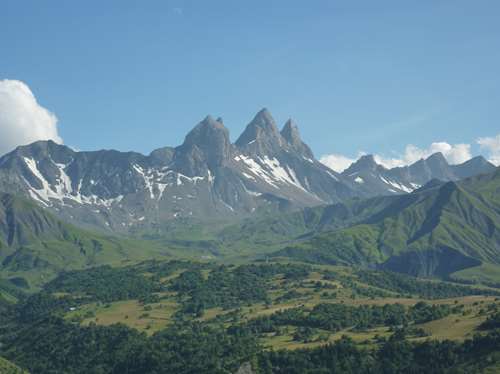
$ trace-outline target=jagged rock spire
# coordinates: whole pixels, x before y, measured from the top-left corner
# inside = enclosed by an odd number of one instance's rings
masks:
[[[313,153],[309,146],[302,141],[298,127],[295,122],[290,118],[285,124],[281,132],[282,137],[285,139],[293,150],[300,153],[303,156],[310,159],[314,159]]]
[[[213,117],[207,116],[204,120],[199,123],[195,128],[188,133],[183,144],[176,149],[174,162],[178,167],[189,175],[204,175],[206,172],[206,168],[213,169],[223,165],[230,159],[232,152],[232,148],[228,130],[220,121],[216,121]]]
[[[251,122],[247,126],[245,130],[235,143],[237,147],[246,152],[262,155],[271,155],[280,151],[285,141],[281,135],[271,114],[266,108],[265,108],[258,112]]]

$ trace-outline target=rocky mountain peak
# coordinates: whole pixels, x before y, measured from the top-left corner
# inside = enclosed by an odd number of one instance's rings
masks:
[[[492,172],[495,167],[494,165],[487,160],[482,156],[476,156],[463,163],[462,166],[475,167],[479,167],[484,166],[489,167]]]
[[[452,169],[444,156],[441,152],[436,152],[424,160],[425,167],[428,171],[429,174],[442,180],[452,180],[456,178],[454,178]]]
[[[206,168],[214,169],[223,165],[229,160],[232,152],[232,147],[228,129],[220,122],[216,120],[211,116],[207,116],[204,120],[199,123],[195,128],[188,133],[183,144],[175,149],[174,161],[178,168],[188,175],[192,176],[204,174]]]
[[[211,142],[213,139],[218,141],[218,143],[222,143],[229,142],[229,133],[228,129],[224,126],[222,122],[215,120],[212,116],[208,115],[197,125],[190,131],[186,137],[183,145],[197,145],[203,147],[205,142]]]
[[[299,129],[295,122],[290,118],[285,124],[281,132],[282,137],[286,140],[293,150],[299,153],[306,158],[313,159],[314,157],[313,153],[309,146],[302,141],[300,134]]]
[[[38,141],[28,145],[19,146],[13,151],[7,154],[0,159],[0,168],[15,171],[23,178],[28,181],[34,186],[41,188],[41,182],[39,177],[33,174],[32,168],[37,168],[39,173],[52,183],[59,176],[58,165],[66,165],[72,162],[75,152],[70,148],[64,145],[56,143],[51,140],[45,141]]]
[[[276,125],[276,123],[270,112],[265,108],[258,112],[251,122],[247,126],[242,134],[235,143],[237,147],[248,153],[252,153],[262,155],[268,155],[278,153],[285,142]]]
[[[300,135],[299,129],[297,125],[293,119],[289,118],[291,119],[288,119],[281,131],[281,135],[290,143],[295,143],[300,141],[301,142],[302,141]]]
[[[183,144],[175,148],[165,147],[155,150],[148,156],[133,152],[122,152],[111,150],[80,152],[51,141],[40,141],[20,148],[0,158],[0,190],[15,193],[31,199],[65,219],[100,229],[126,231],[131,227],[180,218],[200,218],[246,216],[257,210],[270,212],[274,209],[284,210],[342,201],[349,198],[412,193],[433,178],[448,181],[487,172],[495,168],[480,156],[460,165],[448,165],[442,154],[436,154],[413,165],[389,169],[377,164],[372,155],[363,156],[342,174],[336,173],[314,160],[311,150],[302,140],[297,126],[293,120],[288,120],[280,132],[269,110],[263,108],[252,120],[236,143],[231,145],[229,132],[220,118],[207,116],[188,133]]]
[[[347,169],[341,174],[346,175],[350,175],[354,173],[358,173],[362,171],[374,171],[380,168],[384,169],[382,165],[377,164],[375,160],[373,155],[363,155]]]
[[[495,171],[495,166],[484,158],[483,156],[476,156],[465,162],[459,165],[453,165],[452,167],[453,171],[457,174],[458,177],[463,178],[467,178],[475,175],[479,173],[489,173]]]
[[[9,154],[6,155],[7,157],[12,156],[34,158],[38,160],[50,158],[59,163],[65,163],[69,159],[70,159],[74,151],[65,145],[59,144],[51,140],[37,141],[31,144],[17,147],[16,149]]]
[[[428,157],[425,161],[430,165],[448,165],[448,163],[446,159],[443,154],[444,153],[438,152],[436,152]]]
[[[260,127],[266,131],[273,132],[278,132],[278,130],[274,119],[272,115],[268,109],[267,108],[263,108],[256,114],[254,118],[251,122],[250,124],[256,126]]]

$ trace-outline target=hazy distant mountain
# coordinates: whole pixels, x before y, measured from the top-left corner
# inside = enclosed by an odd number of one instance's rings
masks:
[[[388,169],[377,163],[372,155],[363,156],[342,173],[343,176],[359,184],[359,188],[368,194],[375,195],[384,195],[408,193],[419,188],[433,179],[437,179],[443,181],[455,181],[472,176],[492,172],[496,167],[481,156],[476,157],[460,165],[449,165],[444,156],[440,153],[435,153],[426,159],[422,159],[409,166]]]

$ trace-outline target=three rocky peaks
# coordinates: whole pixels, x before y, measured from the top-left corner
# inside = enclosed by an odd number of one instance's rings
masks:
[[[235,143],[231,142],[228,130],[221,120],[208,116],[190,131],[181,146],[157,149],[147,156],[138,153],[107,150],[88,152],[78,152],[50,141],[42,141],[21,147],[0,158],[0,191],[20,194],[34,200],[69,222],[89,227],[119,231],[128,231],[137,227],[161,225],[172,220],[187,219],[231,219],[235,216],[244,216],[340,202],[350,198],[409,193],[433,179],[454,180],[493,170],[494,166],[479,156],[461,165],[449,165],[440,153],[405,168],[387,169],[377,164],[371,155],[363,157],[342,173],[337,173],[316,160],[309,146],[302,141],[297,125],[289,119],[280,132],[269,110],[263,109],[255,116]]]

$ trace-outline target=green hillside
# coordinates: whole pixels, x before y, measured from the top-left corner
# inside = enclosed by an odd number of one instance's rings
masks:
[[[148,258],[168,255],[187,258],[250,259],[265,255],[290,257],[297,260],[323,264],[358,265],[382,268],[418,276],[430,276],[451,277],[458,280],[499,283],[498,271],[500,264],[500,170],[493,173],[468,179],[461,182],[431,183],[412,194],[368,199],[355,199],[335,205],[304,209],[293,213],[262,216],[229,224],[225,222],[202,223],[193,221],[174,222],[160,234],[137,232],[134,238],[118,238],[80,229],[62,222],[33,203],[9,194],[0,194],[0,270],[3,278],[25,279],[30,286],[38,286],[46,282],[62,270],[80,269],[102,264],[124,265]],[[8,299],[10,293],[0,289]]]
[[[300,241],[320,232],[335,230],[347,227],[362,222],[400,199],[400,195],[391,197],[378,197],[366,200],[355,199],[333,205],[308,208],[291,213],[285,213],[249,218],[242,221],[225,227],[218,232],[216,237],[223,246],[238,251],[248,249],[254,252],[268,252],[272,248],[281,248],[296,241]]]
[[[48,281],[61,270],[79,269],[100,264],[125,264],[154,256],[165,254],[161,247],[155,243],[128,239],[121,239],[80,229],[59,220],[42,208],[27,200],[5,193],[0,193],[0,273],[3,278],[15,278],[22,284],[35,287]],[[0,293],[7,297],[9,293],[4,287],[0,287]]]
[[[311,262],[327,263],[377,265],[393,270],[420,276],[444,276],[465,269],[486,264],[499,265],[500,259],[500,171],[491,174],[472,178],[459,183],[450,182],[422,189],[409,195],[387,198],[371,199],[363,202],[363,212],[371,212],[371,216],[350,227],[316,233],[309,238],[277,252],[276,255],[290,257]]]
[[[26,374],[27,372],[21,369],[17,366],[6,360],[0,357],[0,373],[5,374]]]

